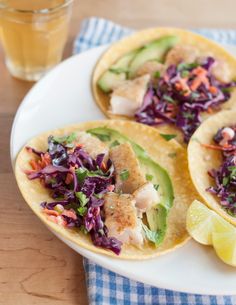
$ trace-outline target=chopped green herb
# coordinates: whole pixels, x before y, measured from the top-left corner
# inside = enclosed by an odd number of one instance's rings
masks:
[[[199,66],[199,64],[197,63],[181,63],[177,66],[177,70],[179,71],[186,70],[190,70],[195,68]]]
[[[174,158],[178,155],[174,152],[172,153],[168,153],[168,157],[173,158]]]
[[[124,181],[128,179],[129,177],[129,171],[126,169],[125,169],[121,171],[120,176],[121,180]]]
[[[158,191],[159,187],[159,184],[155,184],[153,185],[156,191]]]
[[[230,176],[231,179],[235,178],[236,174],[236,166],[231,166],[227,168],[231,171]]]
[[[56,142],[60,144],[69,144],[76,140],[76,133],[71,133],[71,134],[67,136],[57,137],[53,137],[54,142]]]
[[[84,225],[81,225],[80,228],[81,232],[85,234],[88,234],[88,232]]]
[[[194,118],[194,114],[189,112],[183,112],[183,117],[187,119],[193,119]]]
[[[230,177],[224,177],[223,180],[222,184],[223,182],[223,186],[226,186],[228,183],[230,179],[228,178]]]
[[[188,95],[189,93],[189,91],[187,90],[181,90],[180,93],[182,95]]]
[[[75,170],[76,175],[77,175],[78,182],[81,183],[83,182],[87,175],[87,171],[88,173],[87,169],[83,168],[79,168]]]
[[[114,141],[110,144],[110,148],[120,145],[120,142],[116,140]]]
[[[89,171],[88,169],[84,168],[81,167],[81,168],[76,169],[75,172],[77,176],[78,182],[81,183],[83,182],[86,177],[105,176],[106,176],[102,170],[98,168],[97,170],[93,171]]]
[[[191,98],[194,99],[198,98],[200,95],[199,93],[195,92],[191,92]]]
[[[168,95],[164,94],[163,97],[163,99],[172,104],[176,104],[175,100],[171,97]]]
[[[235,87],[229,87],[227,88],[223,88],[220,90],[224,93],[231,93],[234,88]]]
[[[47,184],[54,184],[58,181],[53,177],[51,179],[50,177],[47,181]]]
[[[78,209],[77,207],[77,212],[78,212],[80,216],[84,216],[87,212],[87,207],[79,207]]]
[[[82,192],[76,192],[75,194],[78,199],[79,199],[81,207],[84,207],[87,203],[89,201],[85,194]]]
[[[160,71],[156,71],[153,73],[153,77],[158,79],[159,78],[161,77]]]
[[[230,197],[227,197],[227,201],[230,203],[234,203],[232,202],[234,201],[232,197],[228,196]]]
[[[182,71],[181,72],[181,77],[184,78],[188,77],[190,73],[188,70],[184,70]]]
[[[160,133],[161,138],[162,137],[167,141],[169,141],[177,136],[176,134],[164,134]]]
[[[101,199],[103,196],[103,194],[94,194],[94,197],[98,199]]]
[[[152,181],[153,179],[153,175],[147,174],[146,175],[146,180],[148,181]]]

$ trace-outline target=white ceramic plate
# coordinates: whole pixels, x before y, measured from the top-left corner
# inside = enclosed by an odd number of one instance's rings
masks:
[[[104,118],[103,114],[99,110],[93,100],[90,88],[90,79],[93,68],[97,60],[106,47],[100,47],[70,58],[62,63],[45,76],[41,81],[37,83],[24,99],[17,112],[12,129],[11,140],[11,156],[13,164],[18,151],[25,144],[27,140],[41,132],[68,124],[91,120]],[[205,247],[191,241],[181,248],[173,252],[158,258],[144,261],[133,261],[114,259],[85,250],[74,244],[57,236],[77,252],[103,266],[113,271],[130,278],[139,281],[162,288],[192,293],[224,295],[222,294],[236,294],[236,270],[222,263],[216,256],[211,247]],[[233,47],[229,50],[236,55],[236,51]]]

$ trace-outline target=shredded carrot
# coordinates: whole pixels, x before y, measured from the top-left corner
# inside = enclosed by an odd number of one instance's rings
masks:
[[[50,210],[46,208],[42,211],[48,215],[57,216],[59,216],[59,213],[58,212],[54,210]]]
[[[212,149],[217,150],[223,150],[228,148],[231,149],[231,148],[233,149],[234,147],[230,145],[227,145],[227,144],[223,146],[209,144],[201,143],[201,147],[202,145],[203,147]],[[236,147],[235,148],[236,150]]]
[[[155,123],[157,123],[158,124],[163,122],[163,120],[159,118],[154,118]]]
[[[104,161],[103,161],[101,165],[101,169],[104,171],[108,170],[107,169],[107,167]]]
[[[78,148],[82,148],[83,146],[83,144],[76,144],[77,149]]]
[[[208,113],[211,114],[213,113],[213,110],[210,106],[207,110]]]
[[[192,74],[196,76],[193,81],[190,87],[192,91],[193,91],[197,90],[199,86],[203,83],[206,87],[207,88],[209,88],[210,83],[206,75],[207,75],[207,70],[199,66],[200,67],[195,68],[192,72]]]
[[[207,74],[207,70],[200,66],[196,67],[196,68],[192,70],[192,74],[195,75],[204,75],[202,74],[206,75]]]
[[[70,173],[68,173],[66,177],[65,182],[67,185],[71,183],[72,183],[73,179],[73,175]]]
[[[41,169],[41,168],[37,161],[33,160],[30,160],[29,162],[32,168],[32,169],[37,171]]]
[[[186,92],[184,94],[184,96],[188,96],[191,92],[189,87],[187,83],[187,78],[180,78],[176,84],[175,83],[175,87],[178,91],[182,91]]]
[[[63,215],[68,216],[66,217],[70,217],[75,220],[77,219],[77,217],[74,211],[72,210],[64,210],[62,214]]]
[[[50,164],[51,164],[51,158],[49,154],[50,153],[45,153],[44,155],[42,154],[39,160],[35,160],[33,159],[29,161],[30,166],[31,164],[32,169],[38,171],[44,168]]]
[[[211,86],[210,85],[209,90],[212,94],[216,94],[218,91],[218,90],[215,86]]]

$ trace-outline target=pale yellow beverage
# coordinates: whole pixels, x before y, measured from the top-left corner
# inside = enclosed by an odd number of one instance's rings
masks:
[[[72,4],[73,0],[0,0],[0,29],[2,45],[5,51],[6,61],[7,66],[11,74],[16,77],[27,80],[37,80],[47,71],[60,62],[67,37]]]

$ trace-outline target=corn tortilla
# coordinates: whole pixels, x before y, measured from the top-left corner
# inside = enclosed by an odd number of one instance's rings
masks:
[[[169,35],[176,35],[179,39],[179,44],[192,46],[198,49],[200,54],[210,54],[215,58],[228,64],[230,76],[234,79],[236,76],[236,59],[226,51],[226,50],[216,43],[192,32],[176,28],[152,28],[137,32],[111,45],[100,58],[97,63],[93,72],[92,79],[92,90],[95,101],[104,114],[111,119],[121,119],[132,120],[134,119],[124,116],[112,114],[109,110],[109,106],[110,96],[102,91],[97,85],[97,82],[103,73],[122,56],[158,38]],[[157,127],[160,132],[177,134],[178,141],[183,144],[183,137],[181,132],[174,125],[163,125]],[[236,107],[236,90],[234,90],[229,101],[221,105],[222,109],[231,109]],[[208,114],[203,114],[201,118],[205,119],[210,115]]]
[[[95,247],[92,243],[89,236],[77,231],[64,228],[48,220],[41,211],[40,203],[44,201],[51,201],[48,190],[42,186],[38,180],[29,180],[23,170],[30,169],[29,161],[34,155],[29,153],[24,147],[17,156],[15,167],[15,174],[18,185],[25,200],[37,216],[48,226],[53,230],[65,238],[84,248],[94,252],[124,259],[145,259],[157,256],[173,250],[182,245],[189,239],[185,224],[187,208],[196,197],[196,193],[191,181],[188,171],[186,153],[185,149],[174,140],[168,142],[160,136],[156,130],[150,127],[140,124],[134,122],[117,120],[100,121],[88,122],[70,126],[44,133],[30,140],[27,145],[39,150],[47,150],[47,139],[49,135],[62,136],[75,132],[97,127],[106,126],[114,129],[122,133],[143,147],[152,158],[168,171],[173,185],[175,198],[173,207],[170,211],[168,219],[168,226],[165,241],[157,248],[145,242],[145,246],[139,249],[130,245],[122,247],[121,255],[117,256],[110,251]]]
[[[236,123],[236,110],[230,111],[225,110],[216,114],[212,116],[202,123],[202,124],[195,132],[190,140],[188,147],[188,157],[189,169],[191,177],[195,187],[206,204],[210,208],[226,219],[228,221],[234,225],[236,225],[236,217],[231,216],[224,210],[220,204],[220,199],[206,190],[209,186],[214,186],[214,180],[208,174],[209,170],[218,168],[222,164],[222,160],[221,151],[206,148],[201,145],[201,143],[206,144],[213,144],[213,138],[217,131],[222,127],[231,125]]]

